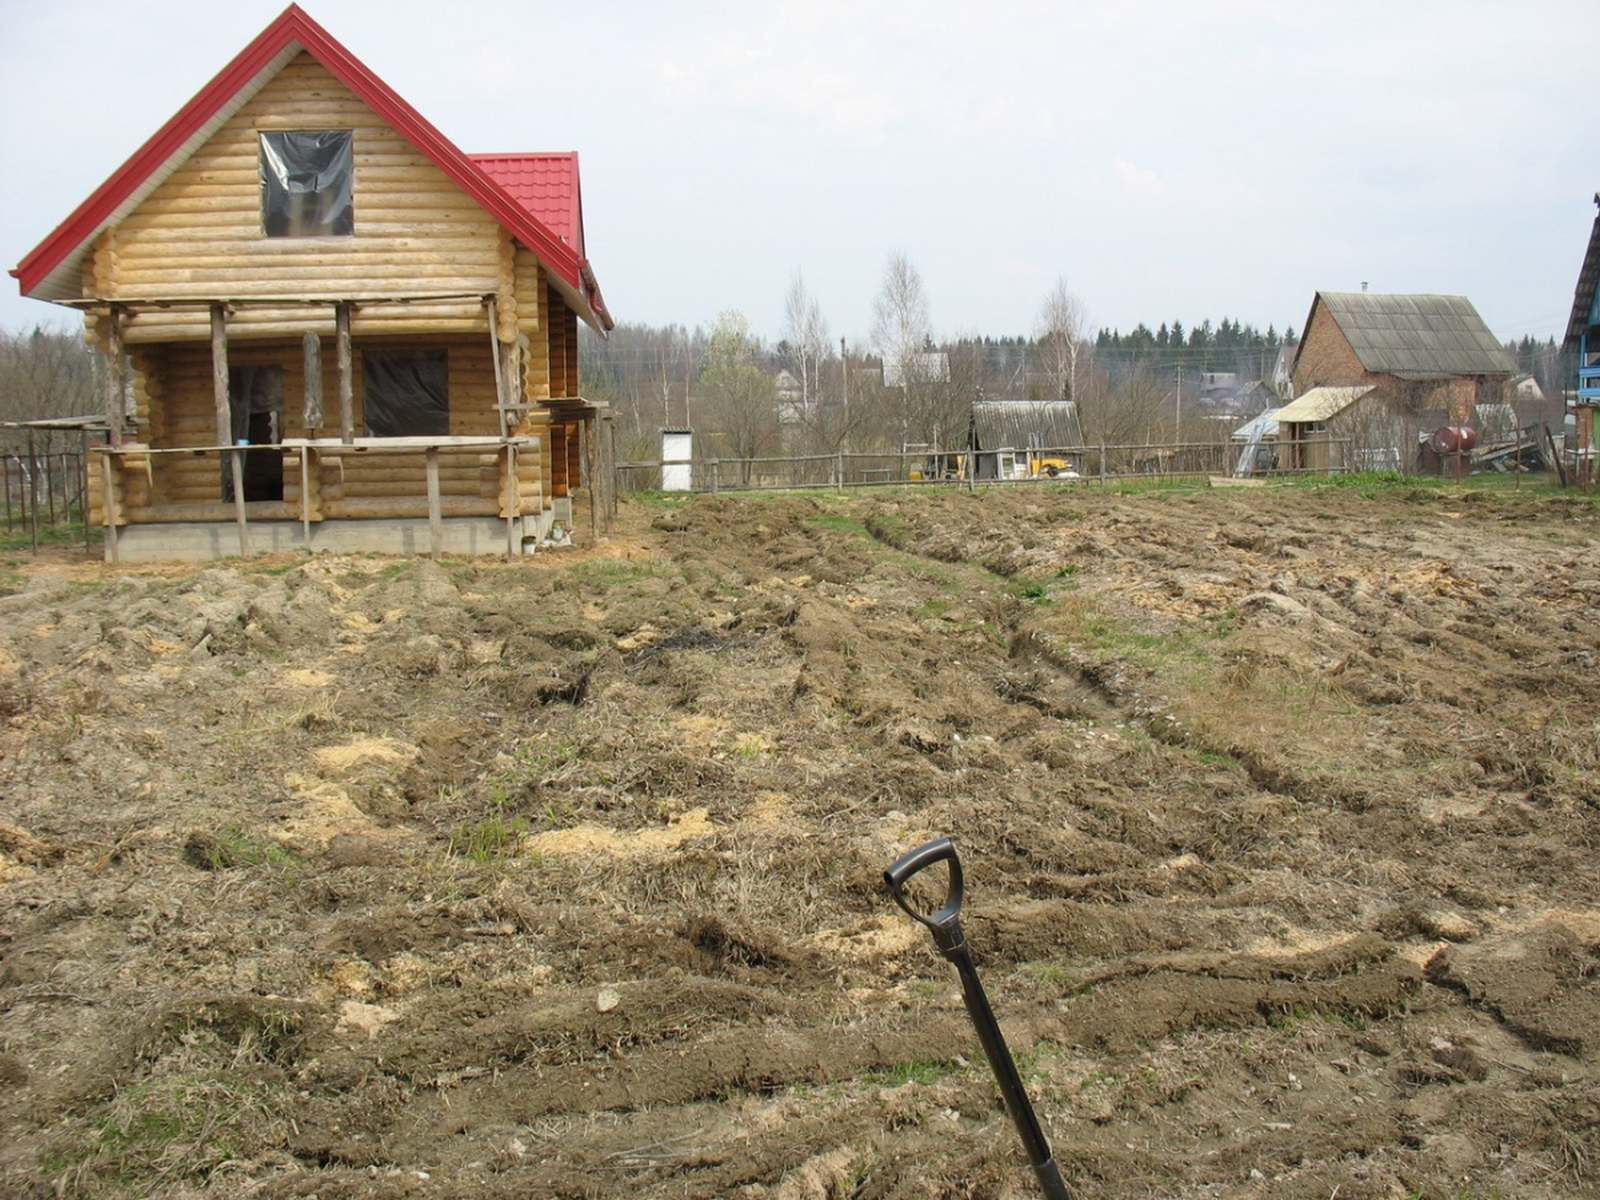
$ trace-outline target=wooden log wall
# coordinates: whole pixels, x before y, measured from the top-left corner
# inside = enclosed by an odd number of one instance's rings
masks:
[[[539,262],[529,251],[519,246],[516,250],[514,269],[514,284],[518,332],[528,340],[523,359],[522,393],[529,401],[551,397],[549,345],[545,330],[548,317],[545,280]]]
[[[568,395],[567,386],[568,375],[567,360],[568,350],[565,333],[566,323],[565,319],[566,305],[558,290],[546,280],[545,286],[546,340],[548,351],[549,396],[560,397]]]
[[[162,347],[144,347],[134,357],[145,368],[146,388],[154,387],[163,399],[150,409],[150,444],[162,448],[215,445],[215,421],[211,385],[211,359],[208,345],[177,343]],[[447,352],[451,436],[494,436],[498,433],[493,368],[487,336],[434,338],[363,339],[355,344],[353,411],[358,435],[364,430],[364,376],[361,357],[369,350],[439,348]],[[365,498],[426,496],[425,455],[420,451],[410,455],[368,453],[325,460],[320,477],[323,497],[330,502]],[[304,353],[298,339],[230,342],[232,365],[278,366],[283,370],[284,405],[280,420],[280,439],[309,436],[303,425]],[[155,458],[156,500],[167,503],[222,501],[221,473],[216,454],[192,457],[164,455]],[[477,460],[453,456],[441,463],[441,495],[467,497],[494,496],[493,485],[485,494]],[[300,485],[298,453],[285,453],[285,498],[297,505]],[[337,366],[332,355],[322,356],[323,394],[337,392]],[[338,436],[325,424],[319,436]]]
[[[277,75],[135,211],[101,238],[85,270],[85,289],[116,298],[245,298],[254,295],[358,296],[495,292],[503,282],[499,225],[415,148],[308,55],[301,54]],[[354,236],[342,238],[266,238],[261,227],[258,131],[272,129],[351,129],[354,133]],[[477,300],[431,304],[369,306],[354,313],[355,336],[403,333],[487,332],[486,315]],[[140,312],[126,322],[129,342],[206,337],[208,316],[204,309]],[[229,319],[232,339],[305,330],[308,310],[246,308]],[[322,334],[333,335],[332,308],[314,311]]]

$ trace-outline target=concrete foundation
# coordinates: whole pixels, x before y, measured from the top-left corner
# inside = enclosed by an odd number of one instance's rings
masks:
[[[297,521],[252,521],[248,527],[252,554],[260,555],[309,549],[313,552],[427,555],[431,548],[429,523],[424,519],[343,519],[312,523],[309,547],[304,538],[304,527]],[[121,526],[118,531],[118,557],[121,562],[203,561],[240,556],[237,526],[231,522],[195,522]],[[446,518],[442,521],[443,553],[456,556],[505,555],[508,546],[506,522],[497,518]],[[513,520],[513,541],[518,553],[532,553],[534,542],[547,534],[552,514],[546,513]]]

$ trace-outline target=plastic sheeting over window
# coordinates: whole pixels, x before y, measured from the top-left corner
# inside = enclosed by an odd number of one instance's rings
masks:
[[[351,131],[274,131],[260,133],[263,227],[268,237],[301,237],[353,235],[353,137]]]
[[[414,351],[363,351],[364,414],[368,437],[447,436],[449,432],[448,381],[447,353],[441,350],[418,350]]]

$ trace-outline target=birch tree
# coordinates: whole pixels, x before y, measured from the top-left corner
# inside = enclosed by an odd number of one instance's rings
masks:
[[[1079,400],[1080,359],[1087,353],[1086,316],[1082,301],[1067,288],[1065,278],[1059,278],[1042,303],[1037,322],[1036,335],[1045,370],[1051,379],[1054,399]]]
[[[900,439],[903,443],[920,423],[919,407],[923,397],[923,356],[931,344],[931,326],[928,300],[921,275],[904,254],[897,252],[888,260],[880,290],[875,302],[872,344],[882,357],[885,370],[885,382],[896,405]],[[898,379],[898,389],[890,382]]]
[[[819,402],[822,363],[827,359],[829,338],[827,325],[818,302],[807,290],[801,271],[796,271],[786,296],[783,337],[788,353],[789,365],[794,367],[800,384],[802,413],[810,414]]]

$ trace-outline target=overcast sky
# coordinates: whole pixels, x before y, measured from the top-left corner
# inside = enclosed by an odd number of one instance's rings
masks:
[[[1576,53],[1594,27],[1594,0],[1148,3],[690,3],[413,3],[408,0],[308,0],[306,10],[466,151],[580,150],[589,255],[618,320],[707,324],[722,309],[744,310],[756,331],[776,338],[788,279],[802,268],[837,336],[865,337],[886,255],[901,249],[923,273],[940,333],[1028,333],[1045,290],[1063,275],[1099,325],[1224,317],[1301,326],[1315,288],[1466,293],[1500,337],[1561,334],[1600,186],[1592,70]],[[283,7],[274,0],[0,1],[0,247],[12,267]],[[0,325],[74,319],[65,310],[20,298],[7,278]]]

